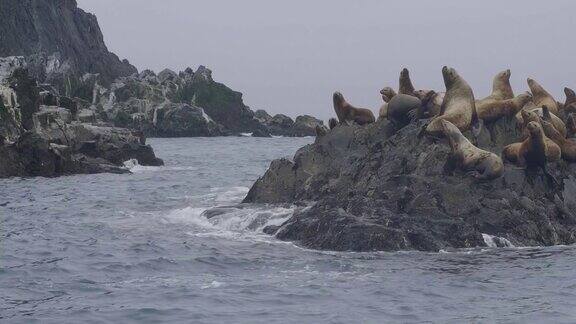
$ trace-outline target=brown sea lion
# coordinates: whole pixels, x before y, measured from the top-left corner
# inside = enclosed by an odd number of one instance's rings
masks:
[[[412,95],[414,95],[415,89],[411,81],[408,69],[404,67],[400,74],[399,83],[399,94]]]
[[[397,93],[390,87],[384,87],[380,92],[381,95],[384,102],[389,102]]]
[[[502,117],[509,116],[513,116],[517,114],[526,104],[532,100],[531,94],[525,93],[518,96],[512,99],[507,99],[503,100],[497,99],[486,99],[476,102],[476,108],[478,117],[486,122],[491,122],[496,120]]]
[[[509,69],[504,71],[500,72],[494,77],[493,82],[493,89],[491,95],[484,99],[502,100],[513,99],[514,97],[514,93],[512,88],[510,82],[511,71]]]
[[[566,99],[563,105],[562,106],[563,109],[566,114],[576,112],[576,93],[571,89],[565,86],[564,90],[565,96],[566,94]]]
[[[537,82],[531,78],[527,78],[527,82],[533,97],[534,104],[538,107],[547,106],[553,114],[559,116],[559,109],[557,101]]]
[[[477,179],[482,180],[491,180],[502,176],[504,169],[503,161],[500,157],[493,153],[480,149],[472,144],[460,131],[455,125],[446,120],[440,120],[443,130],[444,136],[448,139],[452,152],[447,164],[447,170],[459,169],[470,174]]]
[[[559,117],[555,115],[550,113],[548,108],[545,106],[541,108],[537,108],[523,109],[520,113],[520,117],[518,117],[518,122],[522,125],[523,133],[523,139],[527,138],[528,135],[526,129],[527,124],[532,121],[540,122],[540,118],[544,118],[553,124],[556,129],[566,138],[567,130],[565,125],[563,121]]]
[[[441,110],[440,115],[432,119],[425,129],[428,134],[435,136],[442,136],[443,130],[441,120],[448,120],[462,131],[468,130],[472,123],[476,113],[474,95],[472,90],[468,84],[463,78],[459,76],[455,69],[444,66],[442,70],[446,91]]]
[[[445,96],[445,92],[437,92],[433,90],[417,90],[414,95],[422,101],[422,111],[421,118],[430,118],[436,116],[440,114],[442,104]]]
[[[340,92],[335,92],[333,96],[334,109],[338,117],[340,123],[350,122],[354,122],[360,125],[363,125],[375,122],[375,117],[371,110],[363,108],[357,108],[348,103]]]
[[[392,98],[393,98],[397,95],[395,91],[391,88],[389,87],[384,87],[380,92],[381,95],[384,102],[382,106],[380,107],[379,111],[379,115],[378,119],[380,120],[382,119],[386,119],[388,115],[388,104]]]
[[[334,129],[338,124],[338,121],[334,118],[330,118],[329,121],[329,126],[330,130]]]
[[[572,162],[576,162],[576,142],[567,139],[563,136],[558,131],[553,125],[553,124],[545,120],[542,120],[541,123],[543,129],[546,136],[547,137],[559,146],[561,150],[561,154],[562,158],[568,161]]]
[[[576,134],[576,115],[573,113],[569,113],[567,116],[566,121],[567,133],[567,137],[570,138],[574,137]]]
[[[527,128],[529,136],[522,142],[509,145],[504,148],[503,153],[504,159],[519,166],[526,167],[530,167],[539,166],[545,168],[546,163],[558,161],[561,157],[561,151],[559,146],[551,140],[546,137],[539,122],[532,121],[527,124]]]

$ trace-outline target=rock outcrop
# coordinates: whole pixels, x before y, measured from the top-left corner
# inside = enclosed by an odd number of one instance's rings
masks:
[[[27,70],[20,67],[14,67],[6,79],[0,80],[0,177],[23,176],[43,176],[50,177],[68,174],[108,172],[129,172],[123,167],[123,162],[136,159],[141,165],[162,165],[163,161],[155,156],[151,147],[145,144],[145,138],[142,134],[127,129],[97,126],[78,121],[78,103],[65,97],[52,96],[37,85],[35,80],[28,74]],[[8,71],[8,69],[0,64],[0,70]]]
[[[312,136],[316,136],[316,126],[324,127],[324,122],[309,115],[298,116],[295,121],[291,118],[282,114],[278,114],[272,117],[266,111],[258,110],[255,114],[256,119],[266,126],[270,134],[276,136],[299,137]]]
[[[347,251],[404,250],[438,251],[442,249],[480,247],[488,244],[525,246],[569,244],[576,241],[576,166],[562,162],[549,166],[546,173],[541,170],[525,170],[506,164],[503,177],[489,182],[480,182],[465,174],[450,174],[444,169],[450,150],[445,141],[419,135],[423,122],[413,123],[399,130],[385,120],[363,127],[341,125],[297,152],[293,160],[282,159],[273,162],[264,176],[255,183],[245,199],[244,203],[292,203],[309,206],[298,210],[292,218],[278,228],[268,228],[267,232],[276,234],[279,239],[293,241],[309,248]],[[504,146],[516,141],[520,137],[513,120],[502,119],[484,128],[480,137],[478,146],[499,154]]]
[[[138,71],[125,60],[121,61],[115,54],[109,52],[104,42],[103,36],[95,16],[78,8],[75,0],[2,0],[0,15],[0,57],[17,56],[24,56],[29,65],[34,67],[29,70],[40,83],[49,83],[57,86],[62,93],[71,97],[78,87],[73,83],[87,73],[98,74],[101,84],[106,86],[118,77],[130,75]]]

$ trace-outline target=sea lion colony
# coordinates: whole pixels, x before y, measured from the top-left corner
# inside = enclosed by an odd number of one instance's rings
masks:
[[[563,159],[569,162],[576,162],[576,115],[576,94],[571,88],[565,88],[566,99],[564,103],[559,102],[534,79],[528,78],[527,83],[530,91],[515,96],[510,83],[511,70],[506,70],[498,73],[493,80],[493,91],[488,97],[476,100],[470,86],[454,69],[445,66],[442,70],[446,91],[440,92],[425,89],[415,90],[408,69],[403,69],[400,74],[398,93],[391,87],[385,87],[380,92],[384,103],[379,111],[378,121],[386,119],[399,128],[421,119],[428,119],[420,134],[440,138],[445,138],[451,150],[445,169],[448,173],[457,169],[481,180],[491,180],[500,177],[504,171],[504,162],[513,164],[520,167],[537,167],[546,168],[546,164]],[[476,146],[461,133],[470,130],[476,136],[483,125],[492,123],[504,117],[516,119],[516,124],[522,135],[518,142],[505,146],[500,156]],[[330,119],[330,129],[351,123],[362,125],[373,123],[377,120],[370,109],[358,108],[348,103],[340,92],[336,92],[333,97],[334,108],[338,119]]]

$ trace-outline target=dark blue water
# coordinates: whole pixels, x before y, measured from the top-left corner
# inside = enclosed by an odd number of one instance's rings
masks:
[[[254,206],[228,209],[223,215],[208,220],[201,214],[210,207],[233,205],[241,201],[252,182],[265,172],[271,160],[290,155],[313,139],[289,139],[218,138],[214,139],[155,139],[150,141],[159,156],[168,163],[165,167],[135,167],[132,175],[86,175],[47,179],[42,178],[0,180],[0,220],[0,323],[38,322],[47,323],[111,322],[234,323],[318,323],[449,322],[576,323],[576,248],[569,247],[490,249],[431,254],[415,252],[389,253],[336,253],[311,251],[267,237],[260,230],[267,224],[279,224],[291,214],[291,206]]]

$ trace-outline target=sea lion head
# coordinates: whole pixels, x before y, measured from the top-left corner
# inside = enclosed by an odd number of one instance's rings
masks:
[[[400,77],[403,78],[409,78],[409,70],[407,68],[403,68],[400,74]]]
[[[519,107],[521,108],[523,107],[533,99],[531,94],[527,92],[521,94],[516,97],[519,103]]]
[[[523,109],[521,112],[522,117],[524,121],[524,125],[526,125],[531,122],[537,122],[539,121],[539,117],[537,113],[535,112],[536,111]]]
[[[543,104],[542,109],[543,119],[547,121],[551,121],[552,119],[548,106],[544,105]]]
[[[396,94],[396,92],[390,87],[384,87],[380,92],[381,96],[382,94],[382,98],[385,102],[389,102]]]
[[[451,148],[454,150],[458,150],[459,146],[458,136],[461,136],[461,132],[459,130],[455,125],[448,121],[444,119],[443,118],[440,122],[442,132],[447,139],[449,140]]]
[[[509,81],[511,76],[511,72],[510,69],[507,69],[507,70],[499,72],[496,76],[496,79],[505,81]]]
[[[527,80],[528,85],[533,96],[535,96],[540,93],[544,92],[544,90],[540,84],[533,79],[529,78]]]
[[[419,91],[415,91],[414,94],[417,98],[421,100],[422,104],[423,105],[427,105],[428,102],[433,99],[436,94],[437,93],[433,90],[417,90]]]
[[[546,136],[555,141],[559,140],[562,141],[563,137],[556,129],[551,122],[545,120],[541,120],[541,126]]]
[[[444,81],[446,87],[449,88],[454,84],[456,83],[459,78],[459,76],[456,71],[455,69],[444,66],[442,70]]]
[[[564,90],[566,97],[565,105],[571,105],[575,103],[576,101],[576,93],[571,89],[567,87],[565,87]]]
[[[329,127],[331,130],[335,128],[338,124],[338,121],[334,118],[330,118],[329,121]]]
[[[536,136],[540,134],[542,131],[541,125],[537,122],[536,121],[532,121],[528,123],[527,128],[529,132],[532,136]]]
[[[343,96],[340,92],[335,92],[333,95],[333,101],[335,105],[337,105],[342,104],[345,100]]]

